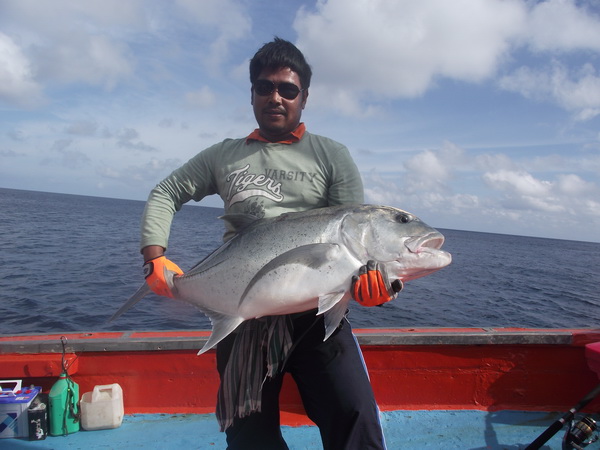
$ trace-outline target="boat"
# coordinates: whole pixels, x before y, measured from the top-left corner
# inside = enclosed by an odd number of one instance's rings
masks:
[[[578,403],[586,407],[570,412],[573,417],[551,435],[542,448],[561,448],[570,426],[583,416],[597,420],[600,398],[588,398],[599,383],[600,351],[594,344],[600,342],[600,329],[449,328],[354,329],[361,346],[379,407],[388,448],[524,449]],[[92,448],[102,445],[109,448],[225,448],[225,435],[220,432],[214,415],[218,383],[215,350],[197,356],[211,332],[205,330],[174,331],[126,331],[0,336],[0,379],[20,379],[26,385],[40,386],[45,393],[57,381],[65,364],[82,394],[97,386],[118,383],[123,390],[125,418],[119,428],[93,431],[81,431],[64,436],[48,436],[46,440],[0,439],[0,448],[9,443],[19,443],[13,448]],[[318,431],[305,414],[299,395],[291,378],[286,376],[281,396],[281,417],[283,433],[291,449],[321,447]]]

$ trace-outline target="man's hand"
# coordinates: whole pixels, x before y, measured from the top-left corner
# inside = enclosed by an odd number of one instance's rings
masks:
[[[352,276],[352,288],[353,298],[359,303],[364,306],[379,306],[395,298],[402,289],[403,285],[402,281],[398,279],[391,283],[390,282],[385,271],[381,271],[377,262],[372,260],[368,260],[367,265],[361,267],[357,276]]]
[[[163,255],[149,260],[144,263],[143,269],[147,284],[155,294],[171,298],[174,297],[168,282],[165,278],[166,271],[176,272],[176,275],[182,275],[183,271],[174,263]]]

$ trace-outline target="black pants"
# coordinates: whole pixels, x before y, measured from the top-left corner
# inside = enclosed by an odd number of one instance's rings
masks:
[[[324,326],[322,317],[315,318],[314,314],[306,314],[294,320],[294,339],[297,343],[290,356],[285,368],[293,377],[298,387],[308,417],[319,427],[324,450],[351,450],[384,449],[385,445],[379,419],[379,413],[360,350],[346,319],[328,340],[324,342]],[[228,448],[232,450],[243,449],[288,449],[280,431],[279,396],[283,379],[283,373],[264,383],[262,391],[262,411],[241,419],[236,417],[233,425],[226,429]],[[217,365],[221,378],[235,338],[232,334],[217,346]]]

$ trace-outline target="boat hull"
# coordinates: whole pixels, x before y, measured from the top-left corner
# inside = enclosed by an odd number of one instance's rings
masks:
[[[382,411],[406,410],[567,411],[598,384],[598,375],[589,367],[585,352],[586,344],[600,341],[600,329],[484,329],[478,328],[456,329],[433,328],[429,329],[360,329],[355,331],[362,349],[379,406]],[[215,351],[197,355],[210,333],[206,331],[70,333],[62,335],[0,336],[0,364],[3,379],[23,379],[24,383],[40,386],[47,392],[60,374],[62,353],[61,336],[67,338],[65,358],[70,367],[70,375],[79,384],[81,393],[92,391],[94,386],[117,383],[123,388],[125,414],[167,413],[172,414],[204,414],[214,412],[218,385]],[[282,424],[295,426],[306,425],[312,422],[305,416],[300,397],[291,378],[286,376],[281,397]],[[596,400],[587,407],[591,410],[598,410],[600,401]]]

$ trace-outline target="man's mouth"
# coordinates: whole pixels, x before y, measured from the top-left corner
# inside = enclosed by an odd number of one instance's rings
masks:
[[[267,115],[284,115],[286,114],[285,110],[275,109],[269,109],[264,111],[264,113]]]

